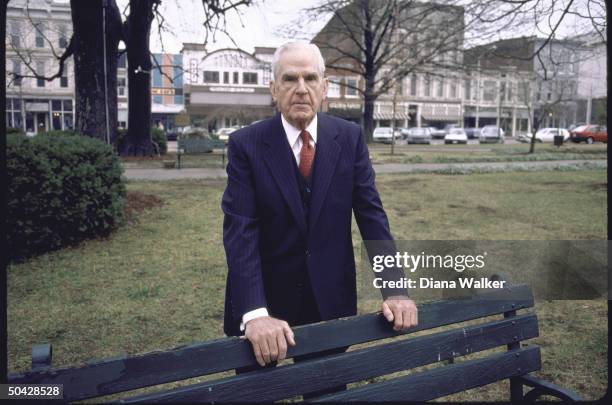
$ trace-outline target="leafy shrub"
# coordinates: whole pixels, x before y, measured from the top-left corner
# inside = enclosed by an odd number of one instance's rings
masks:
[[[159,154],[166,154],[167,150],[167,140],[165,132],[161,129],[156,127],[152,127],[151,130],[151,141],[158,145],[159,150]]]
[[[152,127],[151,132],[151,141],[157,145],[158,150],[159,154],[167,154],[167,141],[166,136],[164,131],[156,127]],[[117,138],[116,140],[117,150],[121,151],[128,131],[127,129],[119,129],[117,132]]]
[[[12,134],[7,136],[6,160],[8,184],[7,241],[10,258],[16,259],[46,252],[89,238],[107,235],[122,220],[125,190],[119,159],[111,148],[102,141],[84,136],[60,134],[52,136],[40,136],[29,138]]]
[[[79,135],[78,133],[72,130],[54,130],[50,131],[39,133],[39,135],[54,136],[61,136],[70,135],[74,136],[75,135]]]
[[[25,135],[25,132],[20,128],[11,127],[7,127],[6,130],[6,134],[12,134]]]

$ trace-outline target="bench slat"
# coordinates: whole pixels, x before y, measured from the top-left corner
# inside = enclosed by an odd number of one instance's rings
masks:
[[[156,393],[141,395],[126,399],[122,403],[195,401],[199,402],[224,401],[275,401],[318,390],[341,385],[434,363],[518,341],[538,337],[538,325],[537,318],[533,313],[509,319],[501,320],[403,340],[360,350],[275,368],[255,373],[248,373],[213,381]]]
[[[536,345],[525,348],[507,352],[482,359],[473,360],[440,367],[436,369],[383,382],[373,384],[339,393],[322,396],[307,402],[356,401],[425,401],[463,391],[515,376],[520,376],[533,371],[539,370],[541,366],[540,348]]]
[[[83,366],[29,372],[8,376],[9,383],[64,384],[64,395],[66,400],[80,400],[165,383],[257,364],[249,342],[235,337],[231,337],[179,347],[166,351],[159,351],[126,357],[109,359],[93,362]],[[410,333],[533,306],[533,296],[528,286],[521,285],[497,291],[483,293],[468,299],[456,300],[445,300],[418,305],[419,315],[419,325],[402,333]],[[289,348],[287,357],[352,345],[399,335],[380,314],[368,314],[293,328],[297,345]]]

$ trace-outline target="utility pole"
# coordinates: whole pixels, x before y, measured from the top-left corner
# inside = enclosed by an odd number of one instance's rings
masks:
[[[392,107],[392,126],[391,124],[392,132],[391,153],[391,155],[394,155],[395,138],[396,124],[396,113],[397,91],[397,78],[394,84],[393,102]]]
[[[480,57],[479,55],[477,62],[477,71],[478,77],[477,75],[476,96],[476,113],[475,124],[475,128],[479,128],[479,116],[480,94],[480,82],[481,78],[480,67]]]

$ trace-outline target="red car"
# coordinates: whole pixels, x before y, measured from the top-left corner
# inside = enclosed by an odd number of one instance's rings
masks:
[[[607,129],[605,126],[593,125],[584,125],[576,128],[570,131],[570,139],[574,142],[578,143],[583,141],[589,144],[591,144],[596,141],[607,143],[608,137],[607,133]]]

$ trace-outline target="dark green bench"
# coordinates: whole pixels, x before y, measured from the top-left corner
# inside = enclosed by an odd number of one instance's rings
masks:
[[[177,142],[177,157],[178,169],[181,169],[181,156],[188,154],[197,154],[214,153],[214,149],[219,150],[222,158],[222,166],[225,167],[226,147],[226,143],[223,141],[215,139],[205,139],[200,138],[196,139],[179,139]]]
[[[294,328],[297,345],[288,349],[288,357],[368,342],[381,344],[306,361],[210,380],[172,389],[160,387],[154,392],[136,395],[126,391],[220,372],[256,364],[249,342],[235,337],[184,346],[169,350],[94,362],[81,367],[51,369],[51,346],[37,346],[33,365],[36,369],[22,374],[9,376],[9,383],[47,383],[64,384],[64,398],[73,401],[121,393],[122,402],[175,402],[276,401],[315,391],[437,363],[437,367],[378,382],[372,382],[348,390],[310,399],[314,401],[423,401],[445,396],[506,379],[510,379],[510,399],[532,401],[543,395],[551,395],[564,400],[579,400],[579,395],[529,375],[541,368],[540,347],[522,342],[539,335],[537,316],[529,311],[518,315],[517,311],[531,308],[535,302],[528,286],[514,286],[506,289],[475,295],[469,298],[444,300],[419,305],[419,326],[403,333],[395,332],[381,314],[375,313],[318,323]],[[414,337],[394,339],[384,342],[379,340],[431,329],[447,325],[456,327]],[[503,315],[495,319],[473,325],[452,325],[465,321],[492,316]],[[489,352],[475,358],[472,354],[502,346],[504,351]],[[460,358],[470,354],[469,360]],[[526,394],[524,387],[532,388]]]

